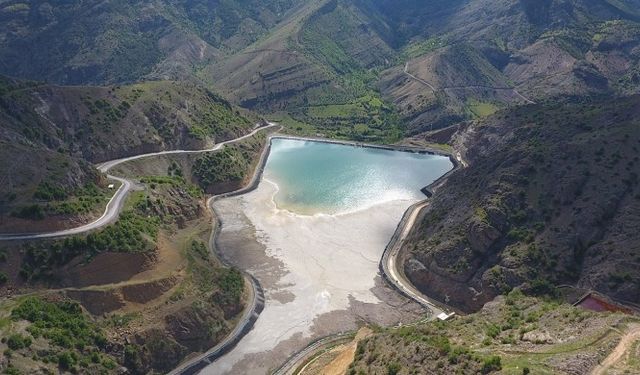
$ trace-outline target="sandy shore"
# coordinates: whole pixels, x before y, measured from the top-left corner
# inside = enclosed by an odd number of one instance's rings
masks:
[[[223,199],[215,203],[223,223],[218,243],[222,254],[232,263],[257,277],[265,290],[267,302],[252,331],[247,334],[233,350],[202,371],[206,374],[242,373],[247,374],[264,374],[284,362],[288,356],[301,349],[315,338],[356,328],[363,321],[386,325],[416,320],[422,311],[418,305],[405,299],[383,284],[378,273],[378,264],[382,254],[404,212],[416,200],[399,200],[386,202],[355,212],[337,215],[302,216],[277,208],[272,199],[277,187],[264,179],[257,189],[245,195]]]

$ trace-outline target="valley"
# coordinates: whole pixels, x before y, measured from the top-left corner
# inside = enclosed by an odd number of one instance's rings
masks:
[[[416,319],[420,307],[396,296],[393,290],[386,287],[378,275],[378,262],[405,208],[420,197],[420,186],[446,172],[450,167],[449,158],[403,152],[361,148],[343,145],[272,138],[271,148],[262,179],[256,190],[240,196],[215,201],[214,208],[223,223],[216,247],[222,256],[240,269],[247,270],[258,279],[265,291],[265,307],[252,331],[238,343],[236,348],[205,369],[202,373],[261,373],[264,368],[275,368],[290,354],[315,338],[354,328],[358,322],[387,325]],[[392,161],[405,169],[400,176],[414,170],[416,176],[406,181],[383,168]],[[327,178],[328,173],[343,184],[338,191]],[[334,162],[341,159],[351,160],[341,168]],[[353,168],[364,171],[362,176],[353,176]],[[336,205],[337,202],[352,202],[353,206]],[[427,167],[420,173],[418,166]]]
[[[639,372],[640,250],[638,205],[640,201],[640,2],[636,0],[325,0],[34,1],[0,1],[0,373],[237,374],[618,374]]]

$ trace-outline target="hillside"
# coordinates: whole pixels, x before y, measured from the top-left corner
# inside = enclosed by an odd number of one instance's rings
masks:
[[[388,23],[396,29],[403,55],[407,63],[405,71],[400,65],[384,72],[379,85],[384,97],[398,105],[411,133],[447,126],[463,119],[483,117],[502,107],[563,95],[631,94],[637,91],[637,71],[640,57],[637,52],[639,17],[637,2],[603,1],[599,0],[563,1],[490,1],[476,0],[472,1],[432,2],[426,5],[416,1],[392,2],[377,2],[375,6],[387,16]]]
[[[19,231],[29,224],[32,231],[44,227],[69,224],[79,215],[95,215],[103,209],[93,207],[105,204],[103,196],[112,193],[106,190],[107,180],[88,164],[142,153],[171,149],[196,149],[243,134],[253,127],[253,122],[235,109],[229,103],[206,89],[187,83],[156,81],[132,85],[96,87],[58,86],[2,78],[0,89],[0,117],[2,125],[0,136],[0,155],[3,180],[0,188],[1,216],[3,231]],[[41,220],[52,215],[59,220]]]
[[[635,373],[640,366],[640,322],[636,315],[591,312],[566,304],[567,296],[593,290],[626,307],[640,304],[640,0],[88,0],[82,1],[0,0],[0,234],[41,232],[75,227],[98,218],[119,185],[97,171],[97,163],[144,153],[205,148],[250,132],[262,117],[282,124],[287,134],[385,144],[430,146],[461,158],[461,166],[438,182],[397,258],[399,279],[460,314],[448,322],[411,322],[395,327],[370,327],[367,304],[354,296],[350,303],[367,332],[349,339],[350,354],[316,362],[340,359],[343,370],[356,354],[346,374],[498,373],[516,374],[587,373],[603,362],[619,373]],[[0,242],[0,370],[9,373],[167,373],[192,356],[208,351],[232,332],[261,293],[241,271],[226,267],[210,246],[213,217],[206,204],[208,196],[236,190],[248,183],[267,140],[265,131],[213,152],[167,155],[138,159],[117,165],[108,173],[132,180],[133,186],[116,221],[101,228],[66,238]],[[293,300],[284,283],[266,302]],[[607,357],[619,343],[627,343],[619,357]],[[251,228],[251,236],[267,241],[261,228]],[[318,295],[318,304],[332,303],[324,291]],[[285,344],[292,353],[298,336]],[[262,361],[262,353],[252,353],[252,361]]]
[[[0,329],[5,340],[0,345],[5,354],[5,368],[13,368],[22,373],[66,371],[76,373],[112,372],[124,365],[129,373],[166,372],[176,367],[186,355],[207,350],[221,340],[233,327],[249,296],[243,277],[238,271],[225,268],[213,257],[205,244],[211,229],[210,218],[201,202],[202,191],[176,180],[170,183],[146,184],[145,190],[132,195],[118,222],[98,232],[59,240],[3,245],[4,260],[0,265],[4,281],[0,289],[3,296],[0,311],[4,323]],[[10,341],[17,337],[25,344],[15,345]]]
[[[592,313],[570,305],[527,297],[517,290],[504,297],[500,297],[488,304],[479,312],[446,322],[428,322],[406,327],[381,329],[358,344],[354,360],[347,374],[454,374],[496,373],[509,374],[586,374],[604,360],[628,333],[638,332],[639,320],[619,313]],[[623,347],[615,369],[621,372],[634,371],[636,364],[633,347]]]
[[[28,5],[17,1],[5,2],[1,15],[6,28],[0,30],[0,73],[33,79],[76,84],[117,83],[153,79],[175,79],[202,82],[236,104],[281,118],[294,117],[289,127],[309,129],[306,133],[379,142],[398,140],[403,132],[411,134],[456,123],[462,119],[481,118],[501,108],[561,95],[636,94],[639,76],[640,4],[637,0],[508,0],[404,1],[284,0],[209,3],[202,1],[155,2],[151,4],[113,2],[85,2],[53,8],[46,1]]]
[[[624,99],[593,101],[578,103],[558,101],[501,111],[486,119],[462,125],[451,142],[470,166],[455,172],[442,184],[404,249],[404,273],[425,294],[465,311],[478,310],[484,303],[518,285],[533,293],[552,293],[552,285],[567,284],[586,289],[594,289],[619,300],[640,303],[640,279],[636,270],[639,260],[637,214],[640,195],[638,153],[640,134],[638,124],[639,96]]]
[[[133,174],[137,189],[128,198],[117,222],[91,233],[67,237],[63,239],[4,242],[0,248],[0,312],[2,341],[0,348],[4,354],[3,369],[15,373],[53,372],[60,371],[75,373],[114,373],[122,367],[132,374],[165,373],[175,368],[188,356],[206,351],[223,340],[239,321],[247,304],[255,297],[242,273],[224,266],[209,246],[213,218],[205,206],[204,189],[226,192],[246,184],[253,172],[265,141],[265,136],[261,134],[215,152],[188,156],[178,154],[140,159],[123,164],[111,173]]]
[[[22,78],[41,80],[61,84],[110,84],[137,81],[145,77],[168,79],[189,78],[198,64],[215,60],[228,51],[235,51],[255,41],[282,18],[288,9],[296,5],[297,0],[235,1],[209,2],[200,0],[162,1],[123,1],[119,0],[62,2],[41,0],[28,2],[12,0],[3,2],[0,9],[0,73]]]
[[[267,113],[285,111],[300,122],[313,124],[321,133],[333,136],[348,136],[362,139],[362,125],[369,127],[368,131],[400,129],[410,134],[454,124],[462,119],[482,118],[502,108],[561,95],[631,94],[637,92],[639,23],[636,0],[628,2],[597,0],[532,2],[513,0],[493,1],[477,0],[423,3],[414,1],[386,2],[310,1],[272,30],[269,35],[246,49],[200,71],[198,76],[218,88],[231,100],[243,106]],[[384,105],[376,109],[366,97],[378,98]],[[384,113],[387,106],[394,114],[380,117],[380,108]]]
[[[269,36],[238,53],[223,59],[220,63],[203,68],[197,76],[218,89],[233,102],[250,109],[266,113],[285,112],[299,122],[310,125],[319,133],[332,137],[357,139],[371,142],[396,141],[401,133],[401,125],[391,105],[383,100],[375,86],[377,75],[376,70],[383,66],[390,66],[395,59],[395,53],[385,41],[385,35],[376,31],[385,27],[382,20],[348,1],[332,0],[320,0],[308,2],[270,32]]]

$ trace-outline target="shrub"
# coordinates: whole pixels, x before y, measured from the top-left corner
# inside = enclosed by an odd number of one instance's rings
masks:
[[[4,370],[4,374],[9,375],[21,375],[22,373],[16,368],[13,365],[9,364],[7,368]]]
[[[122,214],[116,223],[107,227],[99,232],[91,233],[85,237],[79,236],[70,237],[47,244],[33,245],[26,245],[24,249],[25,257],[20,275],[25,279],[40,279],[48,277],[51,273],[51,269],[55,266],[61,266],[67,263],[77,256],[85,254],[88,258],[105,251],[120,252],[144,252],[152,249],[152,245],[146,237],[156,238],[159,227],[159,219],[155,217],[145,217],[135,212],[127,211]]]
[[[532,281],[529,290],[533,295],[541,296],[543,295],[552,296],[556,296],[558,292],[557,291],[554,286],[549,280],[539,278]]]
[[[209,259],[209,253],[206,246],[203,242],[194,240],[191,244],[191,250],[198,255],[201,259],[205,260]]]
[[[494,324],[489,324],[486,329],[486,335],[492,338],[495,338],[500,334],[501,330],[502,329],[498,326]]]
[[[58,355],[58,364],[60,368],[64,370],[68,370],[75,366],[77,362],[77,355],[74,353],[67,352],[63,352]]]
[[[212,184],[221,182],[243,180],[249,167],[249,160],[250,156],[235,148],[228,147],[221,151],[213,153],[208,153],[195,160],[193,168],[193,172],[202,187],[206,187]]]
[[[31,205],[22,207],[12,213],[12,216],[25,219],[41,220],[44,219],[44,211],[41,206],[36,204]]]
[[[525,228],[514,228],[509,231],[507,235],[509,239],[517,241],[523,241],[529,243],[533,241],[534,239],[534,234],[529,230]]]
[[[59,186],[55,186],[47,182],[44,182],[39,184],[33,196],[36,199],[40,199],[48,201],[55,200],[64,200],[67,196],[66,190]]]
[[[401,367],[398,363],[394,362],[387,364],[387,371],[388,375],[396,375],[400,371]]]
[[[487,357],[483,360],[482,371],[483,374],[487,374],[494,371],[498,371],[502,369],[501,362],[501,357],[499,356],[489,356],[491,357]]]
[[[29,337],[25,337],[19,334],[13,334],[7,339],[7,343],[8,347],[12,350],[19,350],[31,346],[32,341]]]
[[[244,279],[241,273],[236,269],[222,269],[218,282],[223,293],[223,299],[220,303],[237,303],[242,295],[244,288]]]
[[[71,301],[65,301],[54,303],[47,302],[35,297],[29,297],[13,310],[11,314],[13,320],[23,319],[32,323],[26,330],[36,337],[41,335],[56,345],[68,349],[85,347],[94,345],[100,347],[104,345],[105,339],[101,331],[85,317],[79,304]]]

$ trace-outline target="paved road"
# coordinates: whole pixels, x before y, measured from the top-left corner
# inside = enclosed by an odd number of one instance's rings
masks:
[[[45,233],[0,234],[0,241],[35,239],[61,237],[79,234],[106,226],[116,220],[120,212],[126,197],[132,187],[132,181],[112,175],[106,175],[111,180],[119,181],[121,185],[115,193],[108,203],[102,216],[93,222],[77,227],[63,230]],[[254,135],[258,132],[265,129],[277,126],[277,124],[269,123],[267,126],[257,127],[252,132],[237,138],[219,143],[212,148],[200,150],[175,150],[144,154],[108,161],[97,165],[96,168],[104,173],[108,172],[110,169],[118,165],[129,161],[156,156],[185,153],[190,154],[210,152],[218,150],[227,144],[238,142]]]
[[[126,195],[130,190],[132,185],[131,181],[111,175],[107,175],[108,179],[118,181],[121,185],[112,197],[105,208],[105,210],[101,217],[90,223],[73,228],[53,232],[41,233],[0,234],[0,241],[35,239],[39,239],[61,237],[80,234],[94,229],[102,227],[114,221],[117,217],[123,205]]]
[[[316,352],[324,349],[330,345],[334,345],[339,342],[349,339],[350,341],[355,336],[355,332],[348,332],[329,336],[322,338],[311,343],[305,348],[291,356],[282,366],[271,373],[271,375],[293,375],[299,366],[306,361],[314,356]]]
[[[264,291],[257,280],[251,275],[242,270],[244,274],[245,279],[251,286],[249,301],[241,317],[231,332],[217,345],[206,352],[198,356],[187,361],[174,370],[169,374],[189,375],[198,373],[207,366],[228,352],[252,329],[254,324],[264,307],[265,301]],[[256,188],[260,180],[270,149],[270,140],[269,140],[261,153],[260,158],[250,181],[246,186],[234,191],[212,196],[207,201],[207,206],[215,219],[214,224],[214,228],[210,237],[210,250],[215,251],[219,248],[216,243],[216,240],[223,224],[214,207],[214,203],[217,199],[244,194],[251,191]],[[217,253],[217,258],[225,265],[231,267],[224,257]],[[277,126],[277,124],[271,123],[268,127]],[[271,139],[278,136],[271,135]]]
[[[390,246],[383,255],[382,262],[382,266],[387,280],[391,283],[404,294],[429,310],[430,316],[434,317],[445,311],[423,295],[414,285],[404,278],[402,274],[398,271],[397,258],[403,245],[415,223],[420,211],[428,205],[429,201],[424,201],[410,207],[403,217],[394,236],[390,242]]]
[[[184,375],[196,374],[222,356],[230,351],[240,340],[243,336],[251,330],[253,326],[264,306],[265,299],[263,291],[256,279],[250,276],[245,275],[246,282],[251,286],[250,291],[249,302],[245,308],[240,319],[231,332],[220,342],[215,346],[206,352],[196,357],[189,360],[170,372],[171,375],[177,374]]]

